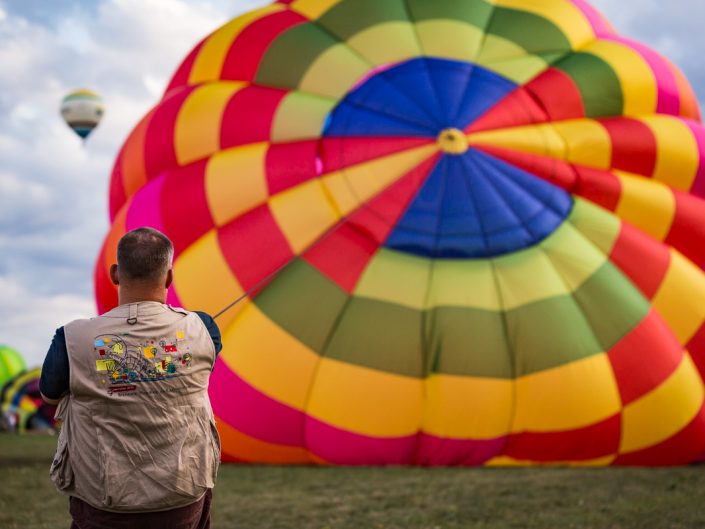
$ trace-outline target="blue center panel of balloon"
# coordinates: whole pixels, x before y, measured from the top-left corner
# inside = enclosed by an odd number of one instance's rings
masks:
[[[427,257],[440,258],[487,258],[512,252],[535,245],[555,231],[572,209],[572,196],[561,189],[529,173],[473,148],[459,154],[443,154],[387,238],[385,247]],[[458,61],[430,58],[418,58],[377,73],[347,94],[330,115],[323,133],[326,137],[385,137],[425,137],[435,140],[443,130],[451,128],[464,130],[516,88],[516,84],[482,67]]]

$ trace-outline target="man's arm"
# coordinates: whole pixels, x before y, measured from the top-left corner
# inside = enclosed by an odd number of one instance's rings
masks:
[[[202,321],[207,329],[209,333],[214,344],[215,349],[216,357],[222,349],[222,344],[220,331],[216,323],[212,317],[206,313],[199,311],[195,311]]]
[[[43,401],[48,404],[51,405],[56,406],[60,403],[61,399],[52,399],[48,397],[42,393],[41,396]]]
[[[40,390],[43,400],[49,404],[53,405],[57,405],[65,394],[69,393],[69,366],[68,355],[64,331],[63,327],[60,327],[55,334],[44,361],[40,378]]]

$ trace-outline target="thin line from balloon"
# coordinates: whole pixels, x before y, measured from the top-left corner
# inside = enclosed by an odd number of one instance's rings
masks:
[[[218,318],[226,312],[251,295],[254,292],[261,288],[277,277],[281,272],[296,259],[292,258],[283,263],[276,269],[240,295],[233,301],[215,315],[214,319]],[[342,216],[338,221],[301,251],[299,255],[302,256],[309,252],[312,249],[325,240],[345,222],[348,220],[348,216]]]

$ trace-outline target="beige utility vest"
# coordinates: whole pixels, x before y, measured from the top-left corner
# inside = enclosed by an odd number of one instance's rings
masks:
[[[51,471],[52,480],[60,491],[79,498],[99,509],[118,512],[141,512],[173,509],[193,503],[214,485],[220,457],[220,444],[207,391],[209,378],[215,359],[214,345],[204,324],[197,314],[155,302],[142,302],[118,307],[98,317],[73,321],[64,327],[70,368],[70,392],[59,404],[57,415],[63,422]]]

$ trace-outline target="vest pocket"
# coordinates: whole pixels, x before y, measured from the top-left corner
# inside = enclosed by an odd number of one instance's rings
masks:
[[[193,495],[200,497],[207,489],[214,487],[220,456],[220,442],[214,422],[202,409],[197,411],[192,409],[192,418],[188,423],[187,429],[184,433],[184,441],[179,448],[178,461],[174,482],[175,486],[181,493]]]
[[[215,420],[211,418],[210,421],[211,438],[211,442],[213,450],[214,460],[212,476],[213,481],[215,482],[221,458],[221,444],[219,434]]]
[[[59,491],[67,491],[73,487],[74,481],[74,473],[70,463],[68,445],[66,431],[62,429],[58,439],[56,452],[50,468],[50,477]]]

